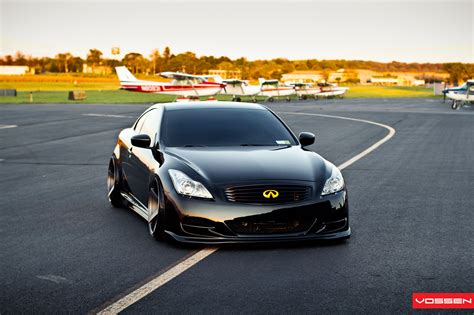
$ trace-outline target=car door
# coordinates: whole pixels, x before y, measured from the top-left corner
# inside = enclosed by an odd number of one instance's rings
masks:
[[[144,205],[146,206],[148,202],[148,191],[150,178],[154,169],[155,162],[156,163],[152,148],[141,148],[132,146],[129,156],[129,162],[130,170],[128,182],[133,195]],[[155,147],[157,138],[157,134],[161,119],[161,109],[156,109],[147,113],[143,123],[137,134],[145,134],[149,136],[151,140],[151,144],[150,147]]]
[[[132,155],[134,148],[131,144],[131,138],[136,135],[140,134],[140,131],[142,128],[147,116],[153,111],[153,109],[142,114],[137,120],[134,125],[127,134],[124,138],[121,146],[121,150],[120,154],[122,162],[122,170],[130,193],[135,194],[133,187],[136,181],[136,177],[137,171],[135,168],[135,164],[134,159]]]

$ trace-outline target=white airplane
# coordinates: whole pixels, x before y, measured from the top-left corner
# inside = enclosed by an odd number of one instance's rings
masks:
[[[275,98],[285,97],[288,102],[291,101],[291,96],[295,94],[295,90],[294,87],[280,85],[278,80],[266,80],[263,78],[259,78],[260,85],[261,89],[260,95],[265,96],[269,102],[273,102]]]
[[[157,74],[165,78],[173,79],[172,83],[142,80],[138,80],[125,66],[115,67],[121,85],[121,89],[138,92],[153,93],[179,96],[191,99],[195,99],[201,96],[213,96],[219,93],[226,85],[222,83],[210,82],[201,76],[192,75],[184,73],[168,72],[164,72]]]
[[[445,96],[453,101],[451,107],[454,110],[459,109],[463,106],[467,104],[474,104],[474,80],[469,80],[462,86],[465,86],[465,90],[459,91],[460,90],[454,91],[448,91]]]
[[[321,91],[317,96],[318,97],[324,97],[329,98],[336,97],[343,98],[344,94],[350,89],[346,87],[338,87],[337,85],[326,83],[319,83],[318,86],[320,87]]]
[[[221,94],[228,95],[233,95],[233,101],[241,102],[241,97],[251,97],[252,101],[256,103],[256,97],[261,91],[261,87],[257,85],[250,85],[247,80],[233,79],[226,79],[220,81],[226,85],[221,92]]]
[[[301,99],[306,100],[308,96],[313,96],[316,100],[317,96],[317,95],[321,93],[321,88],[319,87],[315,87],[310,83],[291,83],[288,85],[294,87],[296,95]]]

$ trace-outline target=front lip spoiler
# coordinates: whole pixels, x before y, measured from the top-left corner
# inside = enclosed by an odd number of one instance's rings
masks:
[[[175,240],[182,243],[205,244],[209,245],[216,244],[235,244],[258,243],[292,242],[297,241],[324,240],[345,239],[350,237],[351,233],[350,226],[347,230],[338,232],[319,235],[315,234],[292,236],[263,236],[229,237],[200,237],[184,236],[176,234],[170,231],[166,231],[167,234],[171,236]]]

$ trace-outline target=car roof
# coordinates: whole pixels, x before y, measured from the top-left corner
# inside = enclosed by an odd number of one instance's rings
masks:
[[[265,109],[265,107],[259,104],[251,103],[240,102],[218,101],[195,101],[191,102],[181,102],[159,103],[152,106],[154,108],[158,108],[162,107],[168,110],[178,110],[187,109],[191,110],[196,109],[224,109],[228,108],[237,109]]]

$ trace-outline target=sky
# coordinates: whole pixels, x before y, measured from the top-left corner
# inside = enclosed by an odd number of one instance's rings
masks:
[[[415,62],[474,62],[474,0],[418,1],[357,1],[266,0],[216,1],[185,1],[143,0],[139,1],[111,0],[86,1],[0,0],[0,55],[13,54],[18,51],[35,56],[53,56],[61,52],[70,52],[84,58],[91,47],[102,51],[106,57],[111,57],[111,47],[120,47],[122,56],[129,52],[138,52],[148,57],[152,49],[157,48],[162,52],[165,46],[170,46],[172,53],[191,51],[199,55],[227,56],[233,58],[245,57],[250,60],[282,57],[293,60],[304,59],[337,59]]]

